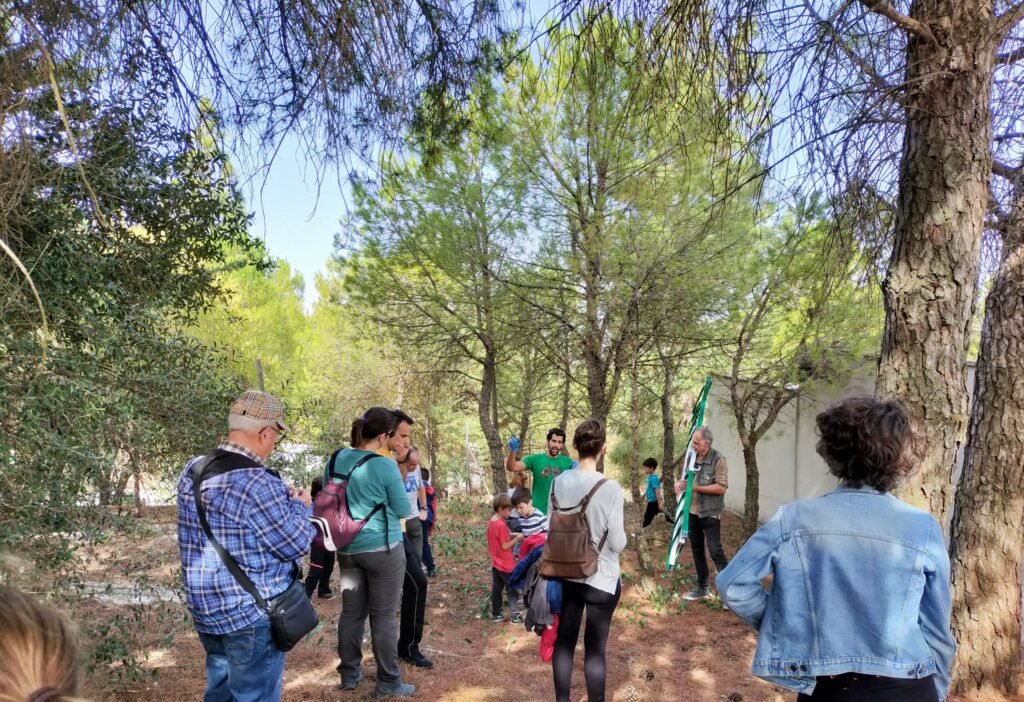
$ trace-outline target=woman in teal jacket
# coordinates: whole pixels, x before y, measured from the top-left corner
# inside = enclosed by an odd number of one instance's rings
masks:
[[[951,604],[948,556],[939,523],[928,513],[905,504],[890,494],[891,489],[912,472],[918,460],[919,439],[903,407],[895,402],[880,402],[870,398],[850,398],[816,416],[820,440],[816,449],[840,481],[839,487],[826,495],[785,505],[750,538],[716,580],[722,600],[739,616],[760,631],[751,672],[760,677],[799,692],[798,701],[861,702],[935,702],[946,698],[955,643],[949,628]],[[760,581],[771,574],[771,589],[765,592]]]
[[[366,518],[379,505],[384,505],[366,523],[353,541],[339,551],[338,560],[342,592],[342,609],[338,625],[339,671],[343,689],[354,690],[362,678],[362,641],[366,619],[369,615],[377,675],[374,697],[414,695],[416,687],[402,682],[398,661],[398,624],[396,616],[400,601],[405,570],[405,557],[400,520],[408,515],[409,504],[400,472],[394,460],[378,454],[394,431],[394,418],[391,411],[382,407],[373,407],[352,423],[351,448],[344,449],[336,457],[334,474],[350,475],[346,488],[346,501],[351,515],[358,519]],[[368,457],[361,466],[355,467],[358,462]],[[333,478],[325,473],[325,483]]]

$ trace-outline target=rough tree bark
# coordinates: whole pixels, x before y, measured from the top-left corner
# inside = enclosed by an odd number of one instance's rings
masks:
[[[640,474],[642,473],[639,444],[639,436],[641,421],[639,374],[635,358],[630,371],[630,418],[631,448],[629,462],[627,469],[629,475],[630,491],[634,505],[641,505]]]
[[[478,413],[481,429],[486,439],[494,490],[502,490],[507,483],[502,446],[497,419],[494,413],[497,393],[497,364],[495,351],[492,345],[485,345],[485,349],[481,387],[478,404]]]
[[[424,428],[425,446],[428,464],[433,484],[439,487],[444,482],[438,479],[442,476],[437,476],[437,463],[438,435],[436,429],[436,422],[433,417],[431,405],[428,398],[424,424]]]
[[[630,486],[633,498],[632,521],[632,534],[634,547],[637,555],[641,586],[645,592],[651,592],[655,583],[653,577],[655,560],[652,555],[648,535],[642,526],[643,511],[639,506],[641,505],[638,476],[640,470],[640,435],[641,419],[638,370],[634,359],[630,375],[631,384],[630,411],[630,445],[629,464]]]
[[[951,505],[951,474],[968,416],[965,362],[969,344],[984,217],[988,202],[991,167],[991,94],[994,64],[991,0],[913,0],[910,17],[898,21],[908,32],[905,111],[906,121],[892,255],[883,288],[886,316],[878,374],[877,395],[901,399],[922,424],[929,440],[920,472],[900,490],[900,496],[944,519]]]
[[[663,375],[663,387],[660,399],[663,441],[662,464],[663,503],[666,515],[674,515],[676,506],[676,496],[672,487],[676,479],[676,471],[674,470],[675,454],[674,442],[675,424],[672,401],[674,392],[675,374],[675,368],[659,347],[658,351],[662,365]]]
[[[1024,541],[1024,169],[1019,169],[1014,204],[1005,227],[1002,259],[987,300],[962,474],[959,482],[951,530],[951,558],[954,604],[952,629],[960,644],[952,668],[957,691],[977,691],[989,698],[1001,693],[1020,700],[1024,690],[1018,687],[1021,670],[1021,572]]]
[[[760,504],[759,495],[759,469],[756,453],[758,443],[774,424],[782,410],[796,397],[798,391],[781,388],[760,388],[760,396],[756,391],[745,396],[737,390],[742,381],[734,377],[730,382],[731,401],[741,443],[745,469],[746,481],[742,529],[744,538],[748,538],[757,530]]]

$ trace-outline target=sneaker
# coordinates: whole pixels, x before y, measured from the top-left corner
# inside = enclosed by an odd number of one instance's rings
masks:
[[[689,592],[684,594],[683,599],[690,601],[708,599],[710,596],[709,588],[698,586]]]
[[[511,622],[515,624],[522,624],[524,620],[522,615],[516,612],[511,618]]]
[[[342,677],[341,688],[343,690],[355,690],[363,677],[361,672],[355,676],[349,677]]]
[[[325,593],[318,593],[318,598],[324,600],[332,600],[337,596],[332,592],[329,591]]]
[[[397,683],[383,684],[379,683],[372,694],[372,698],[377,699],[391,697],[413,697],[416,693],[416,689],[414,685],[406,683],[396,682]]]
[[[431,578],[435,578],[437,574],[437,573],[436,569],[427,569],[426,571],[426,575]]]
[[[406,663],[421,668],[429,669],[433,667],[433,663],[420,652],[416,651],[411,655],[407,656],[399,654],[399,658]]]
[[[499,622],[504,622],[504,618],[503,615],[492,615],[491,620],[492,622],[501,623]]]

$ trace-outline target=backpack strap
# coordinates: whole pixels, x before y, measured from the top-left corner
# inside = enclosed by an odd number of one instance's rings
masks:
[[[371,452],[370,454],[362,457],[354,464],[347,475],[342,475],[338,474],[338,476],[346,480],[350,479],[353,473],[360,467],[367,463],[372,459],[379,456],[379,454]],[[335,457],[340,451],[340,450],[331,457],[328,467],[329,472],[330,471],[332,476],[334,475],[333,470],[333,464]]]
[[[565,512],[575,510],[579,508],[581,512],[585,512],[593,495],[609,480],[603,476],[591,489],[581,501],[575,505],[565,508],[559,506],[553,485],[551,493],[551,502],[554,509]]]
[[[337,457],[343,449],[340,448],[334,452],[329,459],[326,466],[326,478],[325,482],[332,480],[335,476],[334,468]]]
[[[608,478],[602,477],[592,488],[580,503],[581,509],[585,511],[588,506],[590,501],[594,495],[608,480]]]

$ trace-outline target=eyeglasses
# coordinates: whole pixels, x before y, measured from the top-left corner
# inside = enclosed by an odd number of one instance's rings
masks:
[[[276,436],[274,440],[275,445],[281,441],[284,437],[284,433],[279,427],[272,425],[265,427],[259,432],[261,433],[268,429],[272,430],[276,432]]]

